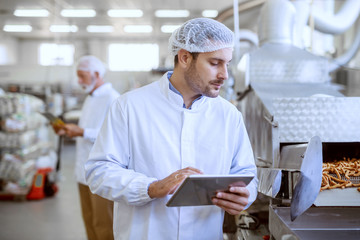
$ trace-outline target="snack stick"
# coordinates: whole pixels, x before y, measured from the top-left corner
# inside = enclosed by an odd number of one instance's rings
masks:
[[[330,175],[329,176],[331,179],[336,181],[339,182],[343,183],[346,182],[346,181],[339,178],[336,178]]]
[[[342,179],[341,178],[339,171],[335,168],[335,172],[337,176],[338,179]]]

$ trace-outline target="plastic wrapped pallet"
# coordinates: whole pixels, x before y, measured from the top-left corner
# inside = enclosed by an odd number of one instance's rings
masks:
[[[46,118],[39,113],[45,111],[45,103],[40,99],[31,95],[19,93],[5,93],[0,96],[0,199],[7,199],[8,196],[20,197],[24,198],[28,193],[32,186],[35,175],[38,169],[37,164],[51,162],[52,166],[48,169],[54,169],[54,164],[57,161],[55,152],[50,150],[51,146],[49,139],[49,129]]]

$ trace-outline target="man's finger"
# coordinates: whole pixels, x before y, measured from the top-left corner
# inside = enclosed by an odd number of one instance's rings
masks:
[[[234,215],[239,213],[244,210],[245,206],[247,205],[247,201],[243,201],[243,203],[242,204],[238,203],[236,203],[221,199],[217,198],[213,198],[212,200],[215,205],[221,208],[229,213]]]
[[[237,194],[231,193],[220,192],[216,194],[215,198],[220,199],[218,200],[225,201],[231,203],[239,204],[243,206],[246,206],[248,203],[248,195],[244,195],[242,196]]]
[[[247,188],[245,187],[235,187],[233,186],[229,188],[229,192],[241,196],[249,197],[250,194]]]

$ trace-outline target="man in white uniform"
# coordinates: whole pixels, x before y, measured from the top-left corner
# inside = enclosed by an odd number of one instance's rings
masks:
[[[88,240],[104,240],[113,239],[113,231],[112,227],[113,221],[113,202],[92,193],[86,183],[84,164],[88,157],[92,147],[111,104],[120,94],[112,87],[111,83],[105,83],[103,78],[106,71],[104,64],[100,60],[93,56],[84,56],[78,61],[77,70],[78,82],[84,90],[88,94],[83,105],[80,119],[78,125],[68,123],[58,129],[54,128],[58,135],[65,135],[69,137],[76,137],[76,160],[75,173],[78,184],[83,218],[87,234]]]
[[[114,239],[154,239],[158,240],[185,239],[207,240],[223,239],[222,225],[225,211],[235,216],[245,209],[255,200],[257,193],[257,179],[252,150],[241,114],[233,105],[218,95],[221,87],[228,76],[227,68],[232,56],[234,38],[232,32],[224,25],[212,19],[198,18],[186,22],[171,35],[169,42],[170,51],[175,57],[175,67],[173,72],[168,72],[158,81],[123,95],[112,105],[88,159],[85,165],[87,182],[92,192],[114,201]],[[219,192],[213,199],[214,205],[191,207],[166,207],[166,203],[180,183],[190,174],[241,174],[256,176],[247,187],[231,187],[229,193]]]

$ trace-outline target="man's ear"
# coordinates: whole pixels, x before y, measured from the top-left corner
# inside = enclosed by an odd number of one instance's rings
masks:
[[[183,49],[180,49],[178,52],[178,63],[182,68],[186,68],[191,65],[190,64],[192,60],[192,58],[191,54],[187,51]]]
[[[94,72],[95,77],[98,78],[99,78],[99,72]]]

